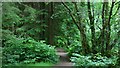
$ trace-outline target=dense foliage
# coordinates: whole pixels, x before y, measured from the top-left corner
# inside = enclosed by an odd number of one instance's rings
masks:
[[[56,55],[56,51],[54,47],[47,44],[46,44],[44,40],[40,40],[39,42],[40,37],[39,39],[38,35],[39,37],[39,32],[43,31],[42,26],[43,28],[44,24],[40,25],[37,25],[41,22],[38,20],[37,19],[37,15],[38,17],[41,13],[44,14],[44,12],[40,11],[38,11],[35,9],[31,7],[24,4],[18,3],[3,3],[3,22],[2,39],[3,55],[2,62],[3,60],[3,65],[14,64],[24,63],[25,64],[31,63],[44,62],[56,63],[58,60],[58,56]],[[19,9],[21,8],[19,7],[24,6],[24,10]],[[20,4],[18,5],[15,4]],[[18,6],[20,5],[21,5],[22,6]],[[35,22],[37,23],[34,23]]]
[[[2,7],[4,12],[3,11],[2,20],[2,32],[3,36],[2,37],[3,57],[3,64],[27,63],[48,62],[56,63],[58,61],[58,57],[55,50],[56,47],[60,47],[66,49],[67,52],[70,59],[75,65],[75,66],[90,67],[106,67],[115,66],[119,67],[120,63],[120,1],[115,0],[117,1],[113,2],[63,2],[58,3],[54,2],[19,2],[3,3]]]
[[[99,67],[104,68],[115,67],[115,66],[117,62],[117,60],[118,58],[114,56],[110,58],[105,57],[105,56],[103,57],[99,54],[97,54],[89,56],[83,56],[78,54],[74,54],[74,57],[71,58],[71,61],[76,65],[74,66],[85,67],[89,67],[90,68],[90,67],[94,68]]]
[[[6,41],[4,43],[5,47],[4,45],[3,52],[3,64],[9,64],[24,63],[29,63],[44,62],[49,62],[56,63],[58,60],[58,55],[57,57],[56,52],[54,48],[55,47],[49,46],[51,45],[47,45],[43,42],[45,41],[40,41],[38,42],[31,38],[23,39],[25,38],[16,38],[16,36],[8,37],[7,36],[9,35],[4,36],[6,37]]]
[[[67,46],[68,57],[75,57],[71,59],[74,64],[81,67],[83,62],[83,67],[89,66],[96,67],[96,66],[98,67],[102,66],[103,68],[106,67],[118,65],[119,68],[119,51],[120,41],[119,43],[120,37],[120,31],[119,26],[120,28],[119,17],[119,13],[118,13],[120,5],[119,7],[119,4],[120,2],[115,2],[94,3],[85,2],[77,3],[64,3],[63,1],[62,5],[56,7],[60,9],[57,9],[54,17],[59,19],[61,23],[61,29],[60,27],[61,32],[60,36],[56,36],[57,40],[54,41],[57,41],[57,46],[61,47],[65,47],[66,50],[66,44]],[[83,58],[79,57],[79,58],[74,56],[73,53],[78,54],[83,56]],[[99,54],[99,57],[96,57],[99,59],[94,58],[92,59],[90,58],[97,54]],[[65,8],[66,9],[61,9],[61,8]],[[113,57],[114,55],[114,59]],[[109,24],[111,25],[108,25]],[[89,61],[91,62],[88,62]]]

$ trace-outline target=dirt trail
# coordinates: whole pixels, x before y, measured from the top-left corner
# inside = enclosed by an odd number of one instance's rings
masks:
[[[54,68],[60,68],[60,67],[64,68],[63,66],[67,66],[65,68],[68,67],[69,68],[74,68],[72,66],[74,65],[70,62],[66,52],[62,49],[60,48],[55,49],[57,50],[57,54],[60,56],[59,60],[60,58],[60,62],[55,65]]]

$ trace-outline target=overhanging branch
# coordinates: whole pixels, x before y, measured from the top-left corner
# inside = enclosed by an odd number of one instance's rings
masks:
[[[70,12],[72,12],[68,6],[63,2],[61,3],[65,6],[69,13],[72,18],[73,22],[74,22],[78,29],[80,29],[80,28],[75,19],[72,13]]]

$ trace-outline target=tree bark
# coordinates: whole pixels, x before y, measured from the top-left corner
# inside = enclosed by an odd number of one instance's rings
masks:
[[[107,38],[106,41],[106,52],[108,49],[109,51],[111,47],[110,44],[110,37],[111,27],[110,22],[112,14],[112,12],[114,5],[115,2],[112,2],[111,9],[110,7],[109,17],[107,25],[106,38]]]
[[[101,36],[100,41],[100,45],[102,48],[101,49],[101,53],[104,54],[104,47],[105,35],[105,2],[103,3],[102,12],[102,25]]]
[[[47,22],[44,22],[45,18],[45,14],[44,14],[40,15],[40,17],[41,23],[39,24],[45,24]],[[40,38],[43,40],[45,40],[45,30],[42,30],[40,33]],[[44,2],[40,2],[40,10],[44,10],[42,11],[45,12],[44,9],[45,11],[45,3]],[[45,29],[45,27],[43,26],[41,26],[41,29]]]
[[[86,38],[86,34],[85,34],[85,27],[84,27],[84,24],[82,24],[80,15],[78,13],[79,12],[76,3],[74,3],[77,12],[77,16],[78,16],[79,22],[76,21],[75,16],[71,12],[70,8],[65,3],[62,2],[62,3],[66,8],[67,9],[71,17],[72,17],[72,20],[73,20],[74,24],[76,25],[80,32],[80,36],[81,36],[82,49],[84,49],[82,51],[84,51],[82,52],[83,54],[87,54],[90,53],[89,45],[88,45],[88,42]],[[80,19],[79,18],[80,18]]]
[[[94,20],[94,16],[92,16],[91,8],[90,3],[90,1],[88,0],[87,7],[88,5],[88,14],[90,22],[90,26],[92,38],[91,37],[92,47],[92,52],[95,53],[96,53],[95,47],[96,45],[96,40],[95,33]],[[94,12],[93,13],[94,15]]]
[[[48,37],[47,40],[48,44],[53,45],[53,37],[54,39],[53,30],[53,24],[54,26],[53,21],[51,17],[53,13],[53,2],[52,2],[48,4],[48,20],[47,24],[48,22],[47,26],[48,28],[47,29],[47,33]]]

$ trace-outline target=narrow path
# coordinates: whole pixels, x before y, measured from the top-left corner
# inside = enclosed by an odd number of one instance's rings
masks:
[[[60,57],[59,60],[60,58],[60,62],[55,65],[54,68],[57,68],[65,66],[71,68],[72,68],[73,64],[70,62],[66,52],[62,49],[60,48],[55,49],[57,50],[57,55],[61,56]]]

